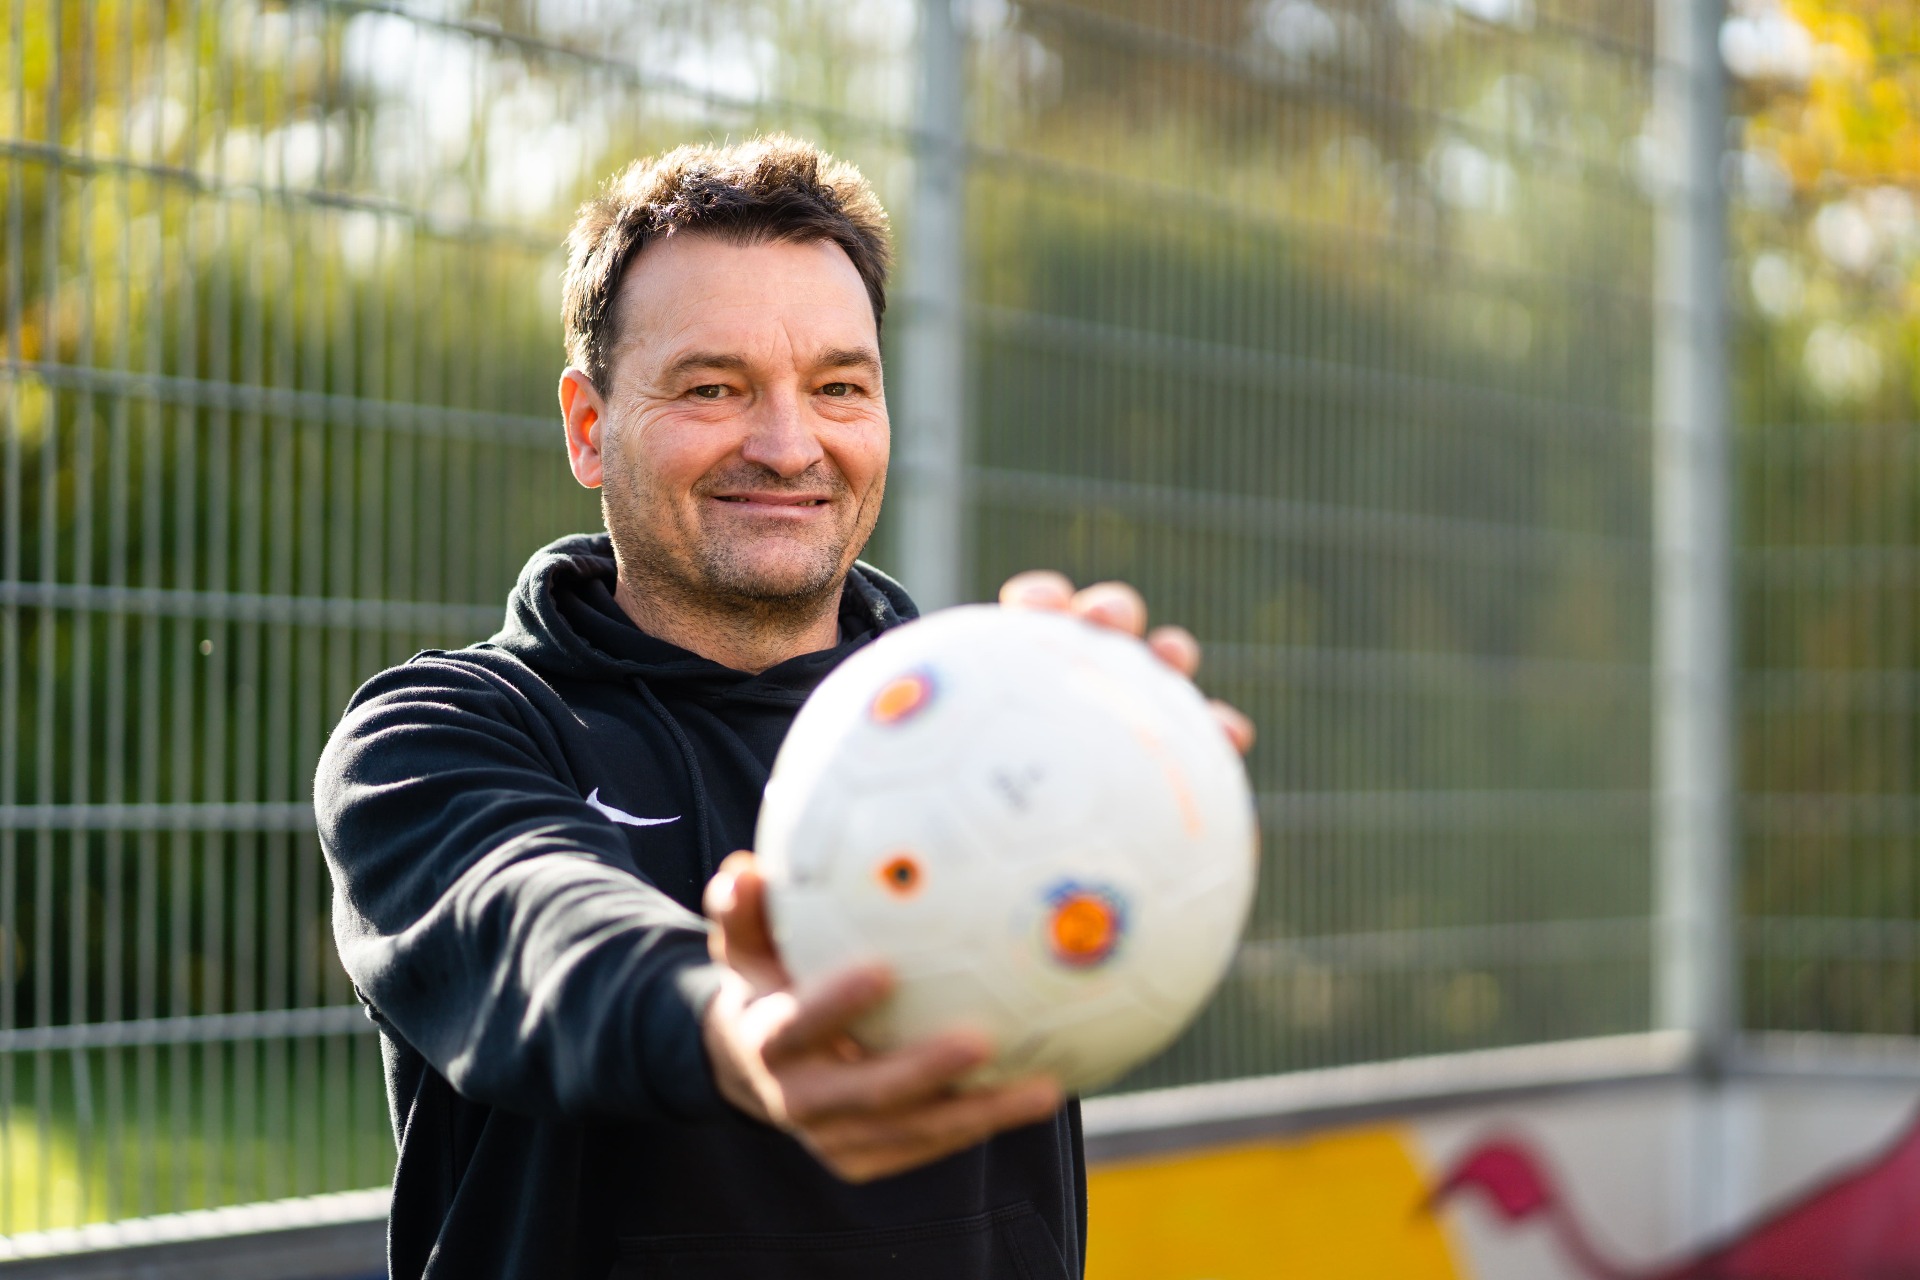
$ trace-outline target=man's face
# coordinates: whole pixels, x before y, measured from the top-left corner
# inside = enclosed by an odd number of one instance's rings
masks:
[[[604,514],[621,555],[623,576],[638,575],[647,587],[729,604],[777,606],[818,602],[838,587],[877,521],[890,452],[875,320],[861,278],[843,250],[830,242],[772,242],[745,247],[691,234],[646,247],[629,266],[617,299],[618,338],[609,360],[601,441]]]

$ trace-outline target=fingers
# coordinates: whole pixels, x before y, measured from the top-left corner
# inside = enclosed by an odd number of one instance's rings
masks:
[[[1004,607],[1064,611],[1068,610],[1074,597],[1073,585],[1064,575],[1050,570],[1032,570],[1013,575],[1000,589],[999,602]]]
[[[977,1144],[997,1132],[1043,1121],[1057,1110],[1063,1099],[1059,1087],[1048,1077],[1036,1077],[994,1088],[960,1094],[922,1106],[881,1114],[850,1115],[807,1131],[806,1139],[827,1166],[845,1181],[863,1182],[914,1167]]]
[[[1144,598],[1131,585],[1116,581],[1100,582],[1075,592],[1066,576],[1050,570],[1030,570],[1011,577],[1002,587],[999,599],[1004,607],[1067,611],[1088,621],[1144,638],[1152,652],[1170,667],[1191,680],[1200,667],[1201,649],[1195,637],[1183,627],[1164,625],[1147,632],[1148,613]],[[1256,737],[1251,719],[1225,703],[1214,701],[1211,705],[1227,736],[1242,755],[1251,749]]]
[[[787,985],[789,980],[774,943],[765,908],[765,884],[752,853],[741,851],[728,856],[709,882],[703,896],[703,909],[718,927],[709,935],[709,950],[715,960],[736,970],[759,990],[768,991]]]
[[[727,913],[735,909],[736,899],[736,880],[741,872],[754,865],[754,857],[749,851],[736,851],[724,859],[703,891],[703,910],[707,916],[717,922]]]
[[[929,1103],[949,1093],[959,1080],[991,1058],[991,1044],[977,1033],[953,1032],[900,1048],[891,1052],[850,1062],[840,1057],[786,1071],[783,1082],[787,1113],[797,1125],[818,1125],[840,1115],[889,1111]]]
[[[716,1087],[720,1095],[745,1114],[764,1123],[775,1123],[771,1102],[777,1097],[777,1090],[769,1086],[766,1068],[756,1055],[744,1050],[737,1033],[753,994],[745,979],[732,972],[723,973],[720,987],[701,1015],[702,1042],[712,1068]]]
[[[1091,585],[1074,594],[1070,608],[1073,613],[1088,621],[1120,630],[1137,637],[1144,635],[1147,619],[1146,603],[1139,592],[1125,583],[1109,581]]]
[[[1146,637],[1149,648],[1166,664],[1190,679],[1197,673],[1200,663],[1200,647],[1196,639],[1184,627],[1164,625],[1152,630]]]
[[[1243,755],[1249,752],[1255,741],[1256,733],[1254,725],[1250,718],[1236,708],[1218,699],[1209,700],[1210,708],[1238,752]]]
[[[1122,630],[1136,636],[1144,635],[1147,616],[1145,603],[1139,592],[1127,584],[1114,581],[1097,583],[1076,592],[1068,578],[1052,570],[1031,570],[1014,575],[1001,588],[999,599],[1002,606],[1070,612],[1088,621]]]
[[[893,985],[891,976],[883,966],[867,965],[843,970],[795,992],[769,995],[759,1002],[775,1021],[764,1042],[764,1055],[770,1062],[823,1049],[833,1053],[838,1039],[853,1021],[885,999]]]

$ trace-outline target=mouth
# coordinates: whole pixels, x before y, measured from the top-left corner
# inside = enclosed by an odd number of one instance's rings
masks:
[[[781,494],[717,494],[713,497],[719,501],[732,504],[767,509],[809,509],[823,507],[830,503],[830,498],[820,496]]]

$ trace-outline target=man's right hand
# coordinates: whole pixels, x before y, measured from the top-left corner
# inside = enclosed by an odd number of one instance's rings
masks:
[[[960,1093],[957,1082],[991,1057],[991,1047],[980,1035],[955,1031],[886,1053],[865,1052],[847,1033],[852,1022],[887,997],[892,980],[883,968],[856,968],[796,989],[780,962],[766,921],[764,885],[750,853],[735,853],[725,860],[705,891],[705,910],[717,926],[711,941],[714,958],[728,969],[727,980],[704,1014],[703,1038],[721,1095],[747,1115],[795,1135],[838,1177],[857,1183],[905,1171],[978,1143],[996,1132],[1042,1121],[1063,1103],[1058,1085],[1045,1076]]]

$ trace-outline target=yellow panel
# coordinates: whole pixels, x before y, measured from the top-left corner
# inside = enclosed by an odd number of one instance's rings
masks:
[[[1418,1209],[1427,1185],[1410,1141],[1398,1127],[1371,1127],[1282,1142],[1276,1141],[1096,1166],[1090,1173],[1089,1280],[1459,1280],[1464,1276],[1440,1222]]]

